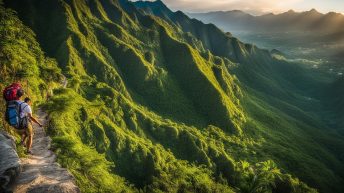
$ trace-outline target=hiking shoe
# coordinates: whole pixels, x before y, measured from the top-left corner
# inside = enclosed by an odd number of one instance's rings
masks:
[[[27,150],[26,153],[32,155],[33,155],[31,150]]]

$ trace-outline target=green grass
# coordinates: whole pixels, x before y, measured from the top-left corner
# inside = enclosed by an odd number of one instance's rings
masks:
[[[16,81],[20,82],[25,92],[24,97],[30,97],[34,103],[35,106],[42,102],[46,95],[49,89],[52,89],[58,85],[60,80],[62,79],[61,70],[57,65],[56,60],[46,57],[41,49],[33,31],[21,22],[14,11],[9,9],[5,9],[0,1],[0,20],[1,24],[0,29],[0,43],[1,47],[0,54],[0,89],[1,91],[10,84]],[[1,117],[4,117],[5,107],[5,102],[2,96],[0,100],[1,104],[0,113]],[[0,119],[1,128],[11,132],[8,127],[4,128],[5,124],[3,122],[4,119]]]
[[[6,1],[6,5],[18,11],[19,18],[34,31],[41,46],[48,56],[57,60],[46,59],[31,31],[30,40],[24,44],[11,42],[7,44],[14,52],[13,56],[19,56],[31,45],[35,46],[40,59],[37,63],[29,50],[28,60],[15,57],[7,62],[4,77],[9,79],[11,70],[16,68],[19,62],[26,69],[22,61],[27,61],[35,65],[27,67],[34,83],[30,87],[38,100],[44,98],[39,93],[40,84],[50,82],[55,85],[54,96],[42,105],[51,118],[48,131],[53,140],[53,148],[58,156],[58,162],[73,174],[82,192],[316,192],[306,184],[325,192],[341,192],[343,179],[342,152],[340,148],[344,140],[334,132],[328,130],[328,126],[319,117],[318,111],[322,111],[321,97],[315,94],[328,84],[325,76],[303,69],[297,65],[272,59],[268,52],[242,42],[223,33],[213,25],[205,25],[197,21],[189,19],[179,12],[169,19],[146,15],[136,9],[133,4],[125,1],[93,0],[50,1],[43,3],[36,1]],[[68,89],[56,88],[62,71],[68,78]],[[318,99],[308,103],[307,97]],[[3,29],[12,29],[11,24]]]

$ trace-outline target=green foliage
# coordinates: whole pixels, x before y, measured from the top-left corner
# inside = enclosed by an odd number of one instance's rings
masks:
[[[330,86],[329,90],[330,96],[328,100],[330,102],[326,104],[328,104],[334,108],[337,113],[337,115],[336,117],[338,121],[338,128],[343,128],[344,124],[344,88],[344,80],[343,76],[337,80]]]
[[[1,22],[0,32],[1,36],[1,76],[2,82],[7,81],[13,81],[17,77],[21,78],[25,78],[29,76],[33,77],[38,75],[38,66],[42,59],[41,57],[42,53],[37,43],[34,38],[33,32],[27,27],[23,25],[19,19],[15,16],[13,10],[7,10],[1,6],[0,14]],[[12,80],[5,80],[5,78],[12,78]],[[30,49],[30,52],[27,51]]]
[[[212,172],[208,169],[193,165],[185,161],[177,160],[171,152],[167,151],[159,144],[153,144],[150,140],[135,134],[131,127],[141,127],[141,125],[131,126],[130,124],[119,127],[111,121],[108,112],[104,105],[97,102],[90,103],[71,90],[60,89],[55,91],[56,95],[44,106],[48,111],[51,118],[50,128],[49,133],[55,137],[53,139],[55,151],[59,156],[59,160],[62,165],[68,167],[77,179],[80,187],[84,192],[105,191],[133,191],[130,186],[119,176],[123,176],[138,187],[150,192],[160,191],[177,192],[197,191],[206,192],[220,192],[227,191],[232,192],[223,184],[217,183],[213,178]],[[135,111],[132,106],[131,109],[118,109],[119,112],[129,110],[135,116]],[[104,156],[108,160],[112,162],[105,161]],[[118,120],[125,120],[125,117]],[[132,104],[128,103],[124,107]],[[111,163],[115,164],[113,166],[109,165]],[[118,184],[114,186],[108,184]],[[167,138],[172,135],[166,135]],[[114,171],[117,175],[112,174]],[[129,130],[125,128],[129,126]],[[180,140],[184,140],[182,136]]]
[[[36,104],[40,103],[44,97],[49,87],[54,87],[61,79],[61,70],[58,68],[55,60],[45,57],[37,41],[36,41],[34,32],[20,21],[13,10],[4,8],[1,2],[0,4],[0,80],[0,89],[1,91],[10,84],[17,81],[21,83],[24,88],[26,96],[30,96],[35,103]],[[14,133],[9,126],[4,123],[4,119],[1,119],[1,128],[13,134]],[[0,116],[4,118],[5,107],[5,103],[2,96],[0,100],[1,103]],[[23,152],[20,149],[19,152]]]
[[[257,163],[253,166],[249,163],[245,161],[240,161],[237,165],[236,170],[241,174],[235,178],[239,182],[237,188],[238,192],[246,193],[250,193],[255,192],[255,193],[264,192],[264,193],[271,192],[318,192],[314,189],[309,189],[305,184],[301,182],[297,179],[293,179],[290,175],[283,175],[276,165],[272,160]]]
[[[253,192],[267,192],[271,191],[272,188],[275,187],[275,181],[279,179],[281,179],[282,174],[273,161],[269,160],[269,161],[258,163],[253,168],[248,162],[242,161],[237,165],[237,171],[238,169],[241,175],[238,177],[237,181],[239,181],[239,188],[240,192],[246,192],[244,193]]]
[[[53,97],[42,105],[50,117],[49,133],[53,139],[53,148],[58,156],[58,162],[71,171],[83,192],[269,192],[316,192],[291,174],[324,191],[339,191],[341,187],[331,188],[331,180],[336,186],[342,182],[340,160],[330,147],[342,144],[342,140],[332,141],[327,131],[320,131],[322,121],[309,113],[318,109],[308,109],[304,97],[312,92],[306,92],[305,88],[316,85],[320,82],[304,76],[305,70],[288,63],[277,61],[270,56],[268,52],[241,42],[216,28],[188,18],[182,12],[161,14],[161,18],[150,15],[146,15],[130,2],[111,0],[79,0],[42,2],[38,0],[19,1],[11,0],[5,4],[18,11],[20,18],[34,30],[42,47],[52,59],[46,59],[30,31],[32,42],[26,45],[37,47],[34,52],[27,51],[32,59],[38,53],[40,59],[28,74],[33,79],[46,83],[60,80],[62,71],[68,77],[68,88],[55,88]],[[16,64],[21,61],[17,54],[11,54],[15,56],[11,60],[19,70],[26,69]],[[15,52],[23,51],[24,44],[12,43],[7,45],[16,45]],[[7,79],[14,70],[6,70],[4,75]],[[31,87],[38,90],[39,83]]]
[[[201,56],[194,50],[187,45],[176,41],[163,32],[162,36],[163,50],[168,50],[174,53],[167,52],[163,53],[166,58],[168,66],[168,70],[172,72],[178,79],[180,85],[187,94],[196,104],[196,109],[210,119],[210,123],[235,133],[241,133],[240,124],[244,119],[240,111],[224,93],[216,79],[214,73],[211,68],[211,64],[207,64]],[[220,76],[226,80],[231,77],[228,73],[228,77]],[[207,91],[207,92],[200,93],[203,89]],[[235,96],[231,96],[235,99]]]

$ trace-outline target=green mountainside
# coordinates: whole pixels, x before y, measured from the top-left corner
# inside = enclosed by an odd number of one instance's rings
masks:
[[[1,84],[8,84],[19,69],[32,73],[22,78],[29,81],[31,94],[49,114],[51,119],[48,132],[53,140],[53,148],[61,165],[68,168],[75,177],[82,192],[317,192],[342,192],[344,188],[344,140],[340,126],[340,118],[335,119],[335,129],[323,119],[324,100],[328,97],[321,94],[327,89],[342,88],[340,83],[332,85],[332,80],[324,74],[271,56],[269,51],[260,49],[253,45],[244,43],[213,25],[206,25],[179,12],[171,12],[161,1],[133,3],[125,0],[4,0],[5,10],[1,5]],[[45,85],[54,89],[54,95],[48,102],[43,102]],[[63,75],[67,77],[68,83],[67,88],[56,88]],[[340,115],[343,109],[330,108],[331,114]],[[18,16],[14,13],[10,9],[16,10]]]
[[[330,97],[332,97],[327,101],[330,101],[329,107],[330,105],[335,111],[335,117],[338,121],[337,127],[339,128],[343,128],[344,126],[344,83],[344,78],[343,76],[333,83],[329,90],[330,94],[331,93]],[[338,131],[343,135],[344,135],[343,129]]]
[[[260,96],[254,99],[254,104],[261,100],[266,104],[260,104],[261,111],[254,113],[270,112],[262,109],[271,109],[266,106],[271,106],[276,109],[269,111],[275,114],[279,114],[279,118],[275,117],[271,119],[279,122],[281,118],[291,122],[290,117],[306,124],[302,126],[296,123],[299,128],[303,131],[309,130],[308,134],[312,138],[323,146],[327,146],[337,139],[343,138],[336,134],[332,135],[333,139],[320,139],[319,136],[325,136],[322,130],[328,123],[321,121],[324,109],[329,110],[323,106],[327,106],[327,100],[331,101],[334,98],[328,98],[321,93],[326,93],[328,85],[331,85],[332,80],[328,80],[327,76],[319,72],[307,70],[295,64],[291,65],[285,62],[271,59],[271,57],[265,50],[261,50],[252,45],[246,44],[245,45],[240,42],[240,48],[245,48],[235,50],[245,50],[240,53],[237,58],[231,58],[232,61],[238,61],[241,65],[233,71],[244,87],[249,87],[246,94],[250,95],[247,100],[243,99],[242,101],[251,101],[250,97]],[[157,2],[136,2],[137,7],[141,8],[146,13],[155,13],[152,7],[156,9]],[[278,124],[278,128],[283,128],[281,135],[286,135],[286,131],[296,127],[283,122],[283,124]],[[258,106],[250,104],[245,107],[246,114],[249,114],[255,112]],[[334,155],[342,161],[343,149],[339,147],[338,151],[333,151]],[[273,137],[273,146],[280,144],[278,136],[273,134],[268,137]],[[266,117],[261,116],[253,118],[254,122],[267,121]],[[170,20],[179,26],[181,21],[174,16],[170,16]],[[192,19],[188,27],[195,26],[194,22],[199,24],[199,21]],[[336,92],[343,90],[340,85],[335,88],[330,89]],[[270,132],[277,126],[273,124],[267,126],[265,122],[264,127],[270,127]],[[217,34],[212,35],[215,37],[226,36],[223,32],[221,35]],[[163,17],[173,14],[160,14],[156,16]],[[339,123],[342,119],[338,118],[336,124],[340,129]],[[207,40],[199,38],[205,45]],[[318,131],[314,130],[310,130],[309,126],[313,128],[318,128]],[[293,140],[301,136],[294,136],[290,138]],[[340,142],[336,145],[343,147],[343,143]],[[320,153],[321,158],[326,154]],[[230,36],[228,39],[237,39]],[[268,152],[272,152],[275,150],[269,149]],[[175,15],[182,14],[177,11]],[[305,136],[298,132],[297,135]],[[338,111],[334,113],[341,115]],[[190,31],[197,36],[197,33]],[[231,48],[226,51],[231,52]],[[278,158],[283,160],[283,157]],[[207,26],[213,26],[212,24]],[[341,132],[341,130],[335,132]],[[294,143],[290,141],[290,144]]]
[[[5,9],[1,4],[0,9],[0,64],[1,68],[0,73],[0,87],[2,91],[5,86],[15,81],[22,81],[27,94],[35,101],[41,101],[45,98],[45,94],[48,89],[52,89],[56,87],[62,79],[61,69],[57,65],[56,60],[45,56],[38,42],[36,41],[34,32],[28,27],[21,22],[14,11],[9,9]],[[5,112],[3,107],[1,104],[1,112]],[[1,103],[4,104],[3,98],[1,97]],[[3,125],[3,119],[1,119],[1,125]]]

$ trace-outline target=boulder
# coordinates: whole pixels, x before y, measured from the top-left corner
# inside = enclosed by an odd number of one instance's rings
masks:
[[[6,192],[9,184],[13,181],[20,172],[21,170],[20,160],[16,151],[15,139],[10,135],[5,132],[0,132],[0,185],[0,192]]]

